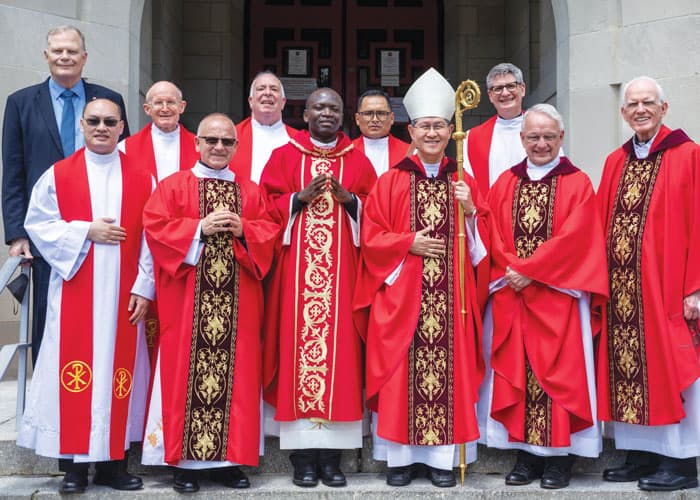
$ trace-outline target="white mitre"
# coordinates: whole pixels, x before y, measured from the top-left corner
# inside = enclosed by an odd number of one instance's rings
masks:
[[[443,118],[447,121],[450,122],[455,111],[455,91],[448,81],[436,70],[431,67],[413,83],[406,93],[403,102],[405,108],[411,120],[415,120],[424,117],[438,117]]]

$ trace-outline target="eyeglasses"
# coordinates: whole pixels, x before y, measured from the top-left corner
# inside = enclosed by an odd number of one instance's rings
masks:
[[[507,91],[511,93],[514,92],[520,83],[516,82],[512,82],[504,85],[495,86],[490,88],[489,91],[499,95],[503,93],[504,90],[509,90]]]
[[[652,100],[647,100],[643,101],[632,101],[625,103],[625,109],[630,110],[635,110],[640,106],[645,110],[649,109],[654,108],[660,105],[660,103],[656,101]]]
[[[440,133],[444,131],[448,128],[448,124],[444,122],[438,122],[434,123],[422,123],[415,126],[415,128],[420,130],[422,132],[427,134],[432,130],[438,133]]]
[[[529,143],[536,143],[540,141],[540,139],[544,140],[547,143],[552,143],[560,137],[559,135],[552,135],[548,134],[546,135],[526,135],[525,140]]]
[[[91,127],[97,127],[102,122],[107,127],[112,128],[117,126],[120,121],[120,119],[107,117],[102,119],[94,117],[87,118],[83,118],[86,124]]]
[[[155,109],[173,108],[177,108],[180,104],[180,102],[176,101],[155,101],[149,103],[148,102],[149,106]]]
[[[223,138],[207,136],[199,136],[198,139],[204,140],[208,146],[216,146],[220,142],[226,147],[231,147],[235,146],[238,142],[236,138]]]
[[[374,110],[376,111],[358,111],[358,114],[368,121],[374,118],[380,121],[386,121],[389,117],[391,115],[391,111]]]

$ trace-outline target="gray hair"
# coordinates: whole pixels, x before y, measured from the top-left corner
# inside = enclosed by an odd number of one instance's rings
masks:
[[[565,130],[564,127],[563,119],[561,115],[554,106],[545,103],[541,103],[533,106],[526,110],[524,114],[522,123],[521,130],[524,131],[527,117],[530,113],[536,113],[543,114],[556,121],[558,125],[559,132],[563,132]]]
[[[488,73],[486,79],[487,90],[492,88],[494,79],[499,76],[504,76],[508,74],[512,74],[516,78],[516,83],[521,84],[524,82],[523,78],[523,74],[521,70],[516,66],[511,63],[500,63],[493,67]]]
[[[648,76],[638,76],[629,81],[623,85],[621,95],[621,106],[625,106],[626,94],[628,89],[632,84],[640,82],[646,82],[650,83],[654,85],[656,89],[658,98],[661,104],[666,103],[665,93],[660,85],[657,80]]]
[[[53,28],[47,32],[46,39],[47,48],[48,48],[51,37],[65,32],[72,31],[76,33],[79,37],[81,42],[81,48],[83,52],[86,52],[85,38],[83,34],[77,27],[70,25],[62,25],[57,27]]]
[[[279,83],[281,96],[286,98],[286,97],[283,85],[280,79],[276,74],[271,71],[262,71],[256,74],[254,78],[251,83],[249,91],[249,97],[252,97],[254,94],[255,81],[262,76],[267,75],[273,76],[276,80],[277,79]]]

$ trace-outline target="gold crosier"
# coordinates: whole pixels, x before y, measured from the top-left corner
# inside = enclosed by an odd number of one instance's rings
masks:
[[[465,111],[476,108],[480,101],[481,94],[478,84],[472,80],[465,80],[458,87],[455,94],[455,131],[452,136],[456,143],[457,173],[458,182],[463,180],[463,142],[466,135],[463,130],[462,115]],[[464,331],[466,327],[466,307],[464,267],[465,257],[465,232],[464,211],[461,203],[458,203],[458,236],[459,240],[458,251],[460,302],[461,311],[460,320]],[[461,443],[460,448],[460,470],[461,484],[463,487],[466,468],[465,443]]]

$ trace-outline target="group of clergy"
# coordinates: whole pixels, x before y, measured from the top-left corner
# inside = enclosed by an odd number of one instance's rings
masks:
[[[175,84],[157,81],[146,94],[144,110],[153,123],[120,143],[125,117],[115,101],[105,96],[87,101],[79,121],[86,146],[48,168],[33,188],[24,226],[34,245],[51,267],[45,334],[16,442],[61,462],[61,493],[85,492],[90,462],[97,463],[93,482],[121,490],[141,489],[143,480],[127,471],[126,454],[132,441],[143,441],[142,463],[174,466],[173,488],[179,493],[195,493],[203,476],[231,488],[248,488],[251,482],[238,465],[257,466],[266,435],[279,436],[280,449],[290,449],[294,484],[302,487],[347,485],[341,466],[342,449],[360,448],[370,419],[374,459],[387,462],[386,483],[403,487],[422,473],[438,488],[456,485],[453,467],[477,460],[477,444],[519,451],[505,484],[563,488],[569,484],[574,456],[597,457],[602,449],[602,421],[619,449],[630,450],[625,464],[603,472],[607,481],[636,481],[642,490],[674,490],[698,486],[695,458],[700,452],[698,298],[700,294],[700,254],[692,239],[700,226],[700,148],[683,133],[661,124],[668,106],[658,82],[643,76],[624,86],[621,113],[636,135],[608,157],[597,196],[587,175],[562,154],[564,127],[560,113],[548,103],[521,110],[525,87],[520,70],[507,63],[494,67],[487,78],[488,95],[499,115],[466,137],[467,173],[444,153],[452,136],[455,89],[433,68],[414,82],[404,97],[411,146],[389,135],[394,118],[387,94],[371,90],[360,98],[355,119],[364,136],[354,141],[342,132],[344,103],[336,91],[321,87],[308,97],[303,117],[309,130],[295,131],[280,120],[286,97],[279,78],[268,72],[257,75],[250,87],[251,118],[236,126],[224,113],[206,115],[193,135],[178,122],[187,105]],[[512,153],[497,136],[499,130],[515,130],[523,154]],[[510,162],[494,174],[493,163]]]

